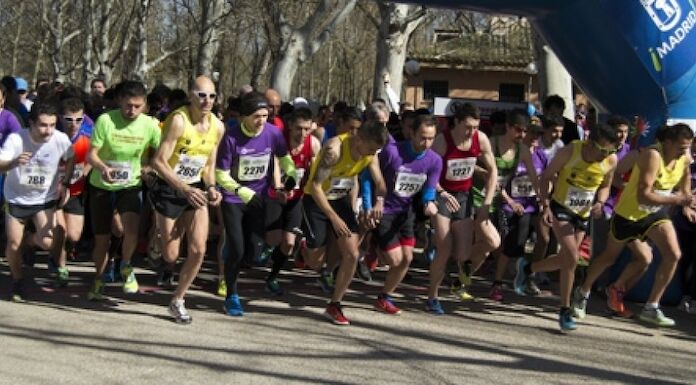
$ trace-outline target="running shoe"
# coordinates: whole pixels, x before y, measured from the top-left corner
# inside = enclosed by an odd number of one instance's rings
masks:
[[[692,300],[690,296],[685,296],[680,302],[678,306],[679,309],[689,314],[696,314],[696,301]]]
[[[442,306],[437,298],[432,298],[434,299],[428,299],[426,302],[426,310],[432,314],[435,315],[442,315],[446,314]]]
[[[526,295],[529,278],[525,272],[525,268],[529,263],[524,257],[518,257],[516,264],[516,274],[513,283],[514,289],[517,294],[521,296],[525,296]]]
[[[124,264],[121,269],[121,276],[124,282],[123,287],[123,292],[127,294],[133,294],[138,292],[139,286],[131,265],[129,264]]]
[[[342,311],[342,307],[341,307],[340,303],[329,303],[325,310],[324,315],[331,320],[334,324],[343,326],[350,325],[350,322],[348,318],[346,318]]]
[[[217,293],[217,295],[222,297],[226,297],[227,293],[227,289],[226,282],[224,278],[218,280]]]
[[[450,288],[450,290],[451,294],[463,301],[470,301],[474,299],[474,296],[473,296],[467,291],[465,286],[464,285],[458,286],[454,283]]]
[[[95,280],[92,286],[88,292],[87,295],[88,300],[93,301],[100,301],[104,299],[103,290],[104,292],[104,282],[100,279],[95,279]]]
[[[10,295],[10,301],[18,303],[21,303],[25,301],[23,280],[13,281],[11,292]]]
[[[69,272],[67,268],[65,267],[58,267],[57,269],[56,282],[56,286],[59,287],[66,287],[68,286],[69,276]]]
[[[490,292],[489,293],[489,299],[490,299],[494,301],[499,302],[503,301],[504,297],[504,296],[501,285],[497,284],[494,284],[491,288]]]
[[[589,298],[584,296],[581,292],[579,286],[573,291],[572,302],[571,307],[573,312],[573,316],[577,319],[584,319],[586,316],[587,302]]]
[[[561,331],[563,332],[577,330],[577,325],[573,317],[573,313],[571,309],[563,309],[559,314],[559,326]]]
[[[471,275],[472,277],[471,271],[471,267],[470,263],[465,263],[463,264],[462,265],[461,270],[458,277],[460,282],[463,286],[470,286],[472,282]]]
[[[392,315],[398,315],[401,313],[401,309],[400,309],[393,304],[391,297],[387,296],[379,296],[374,306],[375,309],[381,312]]]
[[[272,254],[276,247],[266,246],[259,255],[255,258],[254,262],[256,266],[262,267],[266,266]]]
[[[102,277],[103,282],[110,283],[114,282],[116,281],[115,276],[115,266],[114,259],[110,258],[107,264],[106,269],[103,274]]]
[[[379,266],[379,259],[375,251],[373,250],[367,252],[364,258],[364,261],[370,272],[374,272]]]
[[[244,312],[238,294],[231,294],[225,299],[224,306],[224,310],[227,315],[237,317],[243,316]]]
[[[332,274],[326,273],[327,272],[322,272],[317,280],[321,288],[325,293],[329,294],[333,293],[335,282]]]
[[[161,270],[158,276],[157,282],[157,286],[167,288],[171,288],[175,286],[174,277],[174,275],[172,271],[165,268]]]
[[[57,274],[58,272],[58,265],[53,258],[49,256],[47,260],[47,265],[49,274]]]
[[[192,322],[192,318],[189,314],[184,304],[184,300],[174,300],[169,303],[168,310],[169,314],[173,316],[176,323],[183,324],[189,324]]]
[[[266,280],[266,290],[270,293],[276,296],[281,296],[285,293],[283,289],[280,285],[277,279]]]
[[[671,327],[675,326],[675,321],[672,319],[665,316],[662,311],[658,308],[643,308],[639,316],[639,319],[644,322],[652,324],[656,326],[663,327]]]
[[[625,312],[624,298],[625,292],[617,288],[613,285],[609,285],[606,290],[607,300],[607,306],[611,311],[615,313],[620,314]]]

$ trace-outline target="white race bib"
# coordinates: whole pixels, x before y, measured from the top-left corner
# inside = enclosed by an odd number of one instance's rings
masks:
[[[109,175],[112,180],[112,184],[128,184],[132,179],[132,167],[131,162],[125,161],[107,161],[106,163],[110,170],[110,175]]]
[[[583,212],[590,208],[594,199],[595,191],[590,191],[582,189],[572,186],[568,186],[568,190],[564,204],[568,208],[577,213]]]
[[[350,193],[354,186],[354,177],[344,178],[336,177],[332,178],[329,190],[325,193],[328,200],[334,200],[342,198],[346,196]]]
[[[35,165],[27,165],[20,168],[20,184],[29,187],[33,189],[44,190],[49,188],[52,181],[49,178],[51,174],[50,170],[48,168],[42,167]]]
[[[446,179],[452,181],[458,181],[467,180],[471,178],[473,174],[476,163],[476,158],[470,157],[471,158],[451,159],[447,160],[447,166]]]
[[[74,166],[73,173],[70,179],[70,185],[74,184],[84,176],[84,169],[85,167],[83,163],[79,163],[81,164],[75,164]]]
[[[267,174],[271,156],[270,154],[265,154],[258,156],[240,156],[239,160],[238,177],[239,181],[255,181],[264,178]]]
[[[533,185],[528,175],[522,175],[524,176],[519,176],[513,179],[511,185],[511,196],[514,198],[527,198],[536,196],[536,193],[533,188]]]
[[[652,214],[657,212],[661,210],[664,206],[662,205],[647,205],[639,204],[638,208],[642,211],[647,212]],[[672,190],[654,190],[653,192],[658,195],[667,197],[672,195]]]
[[[305,169],[303,168],[296,168],[296,184],[294,188],[294,190],[299,190],[303,180],[305,173]]]
[[[206,165],[208,157],[204,156],[189,156],[181,153],[179,160],[174,169],[174,172],[179,180],[187,184],[191,184],[200,182],[202,170]]]
[[[417,174],[405,172],[399,172],[395,183],[394,190],[395,194],[402,197],[411,197],[420,191],[427,178],[427,174]]]

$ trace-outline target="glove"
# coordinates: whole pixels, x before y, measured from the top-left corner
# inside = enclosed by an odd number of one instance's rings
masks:
[[[255,191],[247,187],[241,187],[237,190],[237,194],[240,198],[249,208],[254,209],[259,209],[263,207],[263,202],[258,196]]]
[[[284,183],[284,189],[289,192],[290,192],[294,189],[296,185],[296,181],[294,177],[290,176],[287,176]]]

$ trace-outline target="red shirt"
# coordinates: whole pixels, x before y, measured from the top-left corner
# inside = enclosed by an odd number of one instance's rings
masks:
[[[288,146],[288,151],[295,165],[297,172],[297,176],[298,178],[296,187],[289,196],[287,200],[293,200],[301,198],[303,194],[303,188],[309,175],[311,161],[313,156],[312,147],[312,135],[308,135],[305,139],[301,149],[297,154],[293,154],[293,149],[291,149],[288,137],[285,135]],[[271,199],[276,199],[275,189],[271,186],[268,194]]]
[[[446,140],[447,148],[443,160],[443,168],[440,179],[440,183],[441,187],[450,192],[468,192],[472,185],[472,179],[477,159],[481,151],[479,141],[479,133],[477,129],[472,135],[470,149],[466,151],[458,149],[453,140],[451,130],[444,130],[443,134]]]
[[[69,187],[71,196],[81,195],[85,188],[86,174],[85,176],[84,169],[86,164],[86,160],[90,147],[90,141],[89,137],[80,134],[73,143],[74,158],[75,162],[73,173]]]

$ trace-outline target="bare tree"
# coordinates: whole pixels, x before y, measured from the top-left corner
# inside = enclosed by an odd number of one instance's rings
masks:
[[[357,0],[321,0],[318,5],[301,26],[293,26],[288,19],[284,11],[285,7],[280,1],[266,0],[265,4],[267,8],[280,43],[276,61],[271,76],[270,85],[278,91],[283,99],[287,100],[290,96],[292,84],[300,64],[306,61],[319,50],[324,43],[328,40],[332,33],[354,9]]]
[[[213,64],[218,48],[220,30],[220,26],[224,19],[229,14],[225,12],[226,0],[200,0],[201,14],[201,21],[195,25],[201,25],[200,29],[198,45],[198,50],[195,75],[204,74],[202,75],[212,76],[213,68]]]
[[[381,21],[373,20],[374,24],[378,27],[379,32],[376,40],[377,56],[373,81],[373,97],[387,98],[383,84],[385,75],[389,76],[392,89],[400,96],[403,80],[403,67],[406,59],[408,43],[412,34],[425,18],[427,11],[424,7],[419,7],[411,5],[390,3],[382,0],[377,0]]]
[[[43,23],[49,32],[53,42],[50,53],[54,78],[60,79],[69,72],[66,67],[63,58],[63,49],[69,42],[80,34],[81,30],[75,29],[66,31],[65,27],[72,24],[77,24],[68,22],[70,14],[68,8],[71,3],[67,0],[41,0],[41,12]]]

